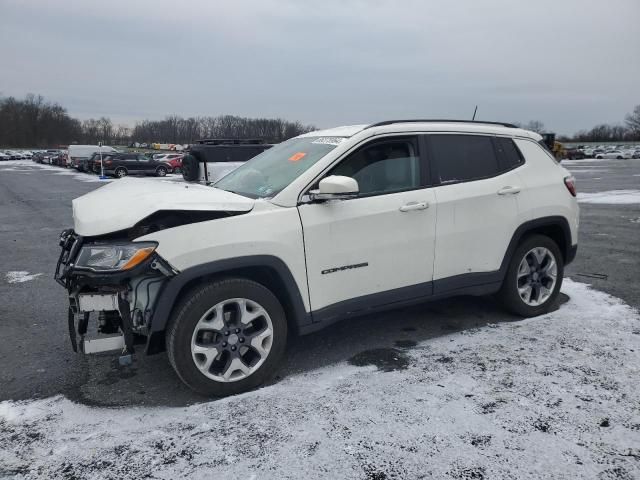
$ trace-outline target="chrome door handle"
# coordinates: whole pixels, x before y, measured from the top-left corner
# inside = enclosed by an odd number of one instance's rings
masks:
[[[520,187],[514,186],[506,186],[502,188],[496,193],[499,195],[516,194],[520,192],[521,191]]]
[[[428,208],[429,206],[428,202],[410,202],[400,207],[399,210],[402,212],[407,212],[417,210],[423,210]]]

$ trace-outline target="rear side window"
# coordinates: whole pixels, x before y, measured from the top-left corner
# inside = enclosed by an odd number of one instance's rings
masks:
[[[524,160],[521,153],[511,138],[496,137],[494,140],[500,168],[501,171],[508,171],[522,164]]]
[[[440,183],[444,184],[461,182],[490,177],[499,174],[500,168],[492,140],[490,136],[452,134],[452,135],[428,135],[432,157],[435,162]]]

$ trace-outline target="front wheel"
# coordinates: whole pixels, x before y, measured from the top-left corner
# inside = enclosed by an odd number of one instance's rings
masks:
[[[160,177],[163,177],[167,175],[167,169],[164,167],[158,167],[156,170],[156,175]]]
[[[181,174],[182,172],[181,168],[179,167],[177,167],[173,169],[173,173],[176,174]]]
[[[166,343],[169,360],[181,380],[195,391],[208,396],[225,396],[244,392],[260,385],[273,375],[285,352],[287,333],[287,323],[283,308],[273,293],[262,285],[250,280],[237,278],[217,281],[192,290],[177,308],[166,333]]]
[[[557,244],[551,238],[541,235],[533,235],[526,238],[516,249],[511,259],[499,296],[502,302],[509,311],[525,317],[532,317],[549,312],[554,305],[560,290],[563,278],[564,268],[564,260]]]
[[[126,169],[122,167],[120,167],[115,170],[115,176],[118,178],[122,178],[126,176],[127,176],[128,173]]]

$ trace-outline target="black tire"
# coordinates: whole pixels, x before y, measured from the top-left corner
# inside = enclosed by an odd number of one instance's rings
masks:
[[[162,166],[161,166],[156,169],[156,175],[160,177],[165,177],[167,174],[167,168]]]
[[[534,234],[524,238],[518,246],[512,256],[501,289],[498,294],[499,299],[507,310],[517,315],[525,317],[533,317],[547,313],[554,308],[562,284],[564,271],[564,259],[558,245],[550,238],[544,235]],[[557,266],[557,274],[555,284],[549,297],[541,304],[536,306],[528,305],[520,296],[518,292],[518,269],[526,254],[536,247],[543,247],[550,251],[554,258]]]
[[[119,167],[115,169],[114,173],[115,177],[120,178],[122,178],[128,175],[128,172],[126,168],[122,167]]]
[[[623,158],[624,157],[620,156],[615,157],[620,160],[623,159]]]
[[[220,397],[241,393],[257,387],[274,375],[285,351],[287,340],[287,323],[284,311],[279,301],[271,291],[259,283],[247,279],[233,278],[216,281],[197,287],[190,291],[177,306],[166,330],[166,345],[169,361],[179,377],[187,386],[199,393],[207,396]],[[194,363],[191,352],[191,341],[196,325],[207,310],[226,299],[244,298],[257,302],[267,311],[273,325],[273,343],[264,363],[255,371],[245,378],[230,382],[216,381],[205,376]]]
[[[173,173],[176,174],[181,174],[182,172],[181,167],[177,167],[173,169]]]

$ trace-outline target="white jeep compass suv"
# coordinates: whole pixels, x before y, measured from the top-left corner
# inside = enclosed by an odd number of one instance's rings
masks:
[[[535,316],[551,310],[561,286],[564,266],[573,260],[577,249],[578,213],[574,179],[559,165],[535,133],[504,124],[482,122],[411,120],[341,127],[300,135],[263,152],[211,186],[126,178],[73,200],[74,228],[63,232],[56,279],[69,290],[69,325],[73,348],[86,353],[122,349],[121,362],[128,362],[137,342],[150,354],[165,350],[180,379],[202,394],[219,396],[237,393],[258,386],[274,373],[284,353],[288,335],[310,333],[346,317],[448,296],[497,294],[509,311],[522,316]]]

